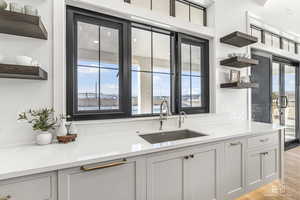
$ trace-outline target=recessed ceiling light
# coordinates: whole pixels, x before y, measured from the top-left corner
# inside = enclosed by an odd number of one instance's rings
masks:
[[[98,44],[99,42],[100,41],[97,40],[93,41],[95,44]]]

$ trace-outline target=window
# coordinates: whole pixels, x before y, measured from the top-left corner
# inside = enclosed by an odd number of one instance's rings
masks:
[[[280,49],[280,36],[273,34],[272,40],[273,44],[273,47],[279,49]]]
[[[272,43],[272,33],[269,32],[265,32],[265,36],[264,41],[265,45],[269,46],[267,47],[272,47],[273,46]]]
[[[171,76],[173,71],[171,67],[172,63],[170,58],[171,54],[171,36],[169,32],[160,32],[156,31],[152,28],[142,27],[144,28],[136,27],[132,27],[132,65],[131,69],[132,85],[131,83],[132,91],[132,115],[142,115],[159,113],[160,109],[160,104],[163,99],[166,99],[171,104]]]
[[[171,8],[170,0],[125,0],[125,2],[127,2],[133,5],[134,6],[151,10],[161,13],[161,14],[170,15],[170,6]]]
[[[67,96],[68,106],[68,112],[75,119],[80,118],[85,115],[98,115],[102,118],[123,117],[127,115],[125,104],[127,104],[126,93],[127,89],[122,82],[126,82],[128,75],[127,76],[126,60],[124,54],[127,40],[125,32],[127,25],[124,21],[117,20],[113,18],[108,18],[100,16],[93,17],[77,14],[77,9],[68,9],[68,15],[70,22],[67,29],[68,41],[68,67],[67,71],[68,75],[67,87],[69,88]]]
[[[288,39],[284,38],[282,38],[282,49],[292,53],[296,53],[296,43]]]
[[[128,21],[75,8],[68,6],[67,12],[67,114],[74,120],[120,118],[159,115],[161,101],[166,99],[169,103],[172,113],[177,114],[182,110],[191,113],[198,113],[209,112],[208,57],[208,41],[196,38],[146,25],[132,23]]]
[[[271,32],[266,30],[264,30],[254,25],[251,25],[250,27],[251,35],[258,38],[258,41],[264,43],[266,46],[284,50],[293,53],[298,54],[298,43],[292,40],[285,38],[284,37]]]
[[[185,2],[177,1],[176,0],[175,7],[175,14],[176,18],[181,19],[179,20],[190,21],[190,17],[189,4],[183,3]]]
[[[258,38],[258,42],[260,42],[261,44],[262,40],[262,30],[256,27],[251,25],[251,35]]]
[[[196,111],[208,112],[208,92],[208,69],[205,67],[208,63],[208,45],[206,41],[183,35],[180,35],[178,40],[180,48],[178,57],[180,58],[179,77],[178,81],[179,87],[179,100],[180,110],[184,110],[188,113],[192,113]]]
[[[194,24],[200,25],[202,26],[206,26],[206,9],[196,4],[191,3],[187,1],[181,0],[176,0],[175,3],[175,14],[176,18],[186,21],[188,21]]]
[[[190,7],[190,19],[191,23],[203,26],[205,26],[206,22],[205,17],[205,9],[201,7],[197,6],[195,6],[191,4]]]
[[[296,53],[296,43],[292,41],[289,41],[289,52],[294,53]]]
[[[134,6],[147,9],[152,10],[165,15],[173,16],[181,20],[187,21],[197,25],[206,26],[207,22],[206,16],[207,18],[206,8],[199,5],[195,3],[193,3],[187,0],[125,0],[123,1],[129,3]]]
[[[277,35],[267,31],[263,31],[264,35],[264,43],[266,46],[275,48],[280,49],[280,36]]]

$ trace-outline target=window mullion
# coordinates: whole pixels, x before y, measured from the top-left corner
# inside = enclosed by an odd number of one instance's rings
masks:
[[[99,75],[98,84],[98,105],[100,111],[101,109],[101,84],[100,86],[101,78],[101,26],[99,26],[99,44],[98,42],[99,46],[99,71],[98,75],[99,73],[98,77]],[[96,95],[97,97],[97,94]]]
[[[154,56],[153,49],[153,32],[151,27],[151,112],[152,116],[154,112],[153,111],[153,54]]]
[[[189,76],[190,80],[190,104],[192,108],[192,46],[190,43],[190,78]]]
[[[191,7],[190,3],[188,4],[189,8],[189,22],[191,22]]]

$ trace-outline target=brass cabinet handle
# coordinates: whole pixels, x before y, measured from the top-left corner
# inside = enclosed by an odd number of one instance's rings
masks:
[[[241,142],[238,142],[234,143],[230,143],[231,146],[236,146],[241,144]]]
[[[269,154],[269,152],[262,152],[264,153],[260,153],[263,155],[264,155],[264,156]]]
[[[9,195],[5,197],[0,197],[0,200],[8,200],[12,197]]]
[[[91,171],[101,169],[113,167],[123,165],[127,163],[127,160],[125,159],[122,160],[124,161],[115,162],[99,166],[93,167],[88,167],[82,166],[80,169],[84,171]]]
[[[270,139],[267,138],[265,139],[261,139],[260,142],[266,142]]]

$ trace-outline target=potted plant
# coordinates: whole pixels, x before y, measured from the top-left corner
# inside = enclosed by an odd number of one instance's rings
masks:
[[[53,130],[56,128],[58,119],[54,117],[54,109],[50,108],[43,108],[41,109],[33,110],[31,109],[28,111],[23,112],[19,114],[19,116],[18,120],[22,120],[27,122],[32,126],[33,130],[37,132],[36,139],[36,143],[40,145],[46,145],[51,143],[52,141],[52,135],[53,134],[48,131]]]

